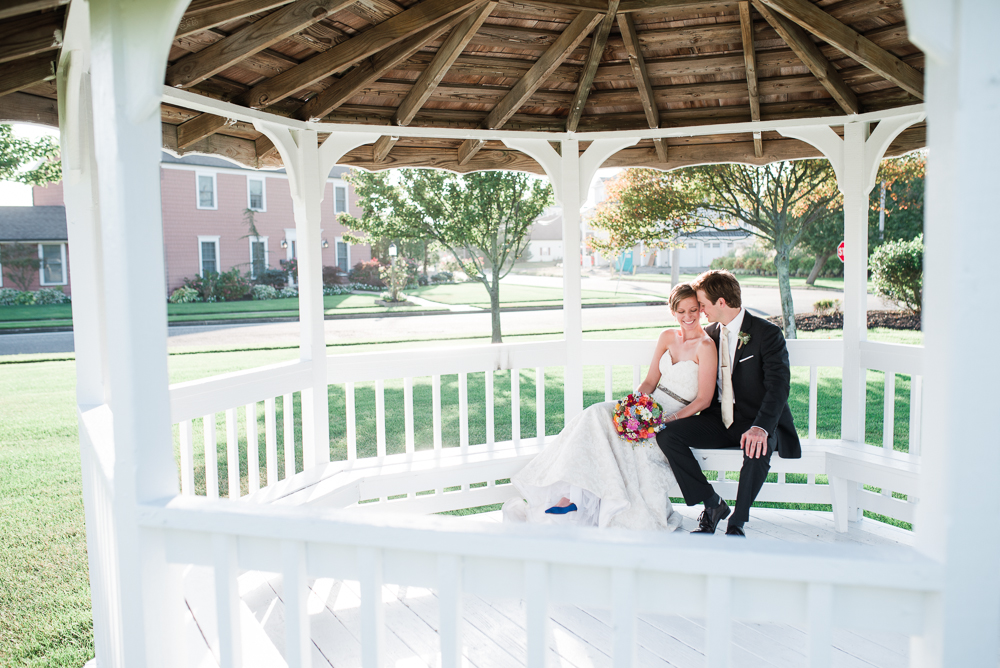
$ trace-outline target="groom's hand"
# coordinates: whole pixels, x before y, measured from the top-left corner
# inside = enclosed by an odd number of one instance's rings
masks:
[[[753,426],[741,436],[741,447],[744,451],[746,456],[753,458],[759,458],[767,453],[767,433],[759,427]]]

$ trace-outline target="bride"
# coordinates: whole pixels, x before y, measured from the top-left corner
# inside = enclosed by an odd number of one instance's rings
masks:
[[[509,499],[503,506],[504,521],[555,523],[639,529],[678,529],[681,523],[681,517],[673,511],[667,492],[674,486],[673,474],[654,437],[634,445],[619,438],[612,420],[615,402],[604,402],[590,406],[568,424],[554,441],[512,478],[512,482],[523,498]],[[696,293],[689,284],[680,284],[671,291],[669,305],[681,329],[667,329],[659,336],[649,372],[637,391],[652,395],[669,421],[689,417],[708,407],[715,393],[717,373],[717,347],[700,325],[700,309]]]

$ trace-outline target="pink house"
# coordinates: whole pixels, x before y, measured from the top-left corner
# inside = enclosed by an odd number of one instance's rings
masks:
[[[239,167],[221,159],[202,156],[175,157],[163,152],[161,163],[161,191],[168,294],[182,285],[185,279],[210,271],[222,272],[236,267],[254,277],[267,268],[281,269],[280,261],[294,258],[296,254],[296,234],[288,179],[284,171],[260,171]],[[370,246],[348,244],[343,237],[347,230],[335,220],[338,213],[347,212],[358,217],[361,213],[352,186],[343,178],[349,168],[335,167],[328,178],[322,208],[322,256],[324,266],[337,266],[347,272],[355,263],[371,259]],[[63,207],[62,183],[33,188],[33,207]],[[250,236],[247,219],[251,210],[258,236]],[[61,240],[49,240],[65,247],[65,218],[63,214],[63,235]],[[64,290],[69,293],[69,273],[67,269]]]

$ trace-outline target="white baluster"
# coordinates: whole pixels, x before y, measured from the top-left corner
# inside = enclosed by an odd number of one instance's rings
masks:
[[[641,382],[641,366],[637,364],[633,366],[633,377],[632,390],[637,389]]]
[[[520,439],[520,370],[515,368],[510,370],[511,376],[511,435],[512,443],[515,447],[519,445]]]
[[[462,594],[461,590],[462,564],[460,557],[442,554],[438,558],[438,592],[440,616],[439,627],[442,660],[441,664],[442,668],[457,668],[461,667],[462,647]]]
[[[384,642],[384,633],[382,591],[382,551],[374,548],[358,548],[357,552],[361,595],[361,639],[362,667],[367,668],[381,668]]]
[[[273,397],[265,399],[265,435],[266,467],[267,485],[272,485],[278,482],[277,448],[276,437],[276,410],[275,399]]]
[[[468,411],[468,375],[465,371],[458,374],[459,392],[460,448],[463,453],[468,452],[469,440]]]
[[[189,419],[179,423],[181,472],[182,494],[187,495],[194,495],[193,445],[193,432],[192,423]]]
[[[385,410],[384,380],[380,379],[375,382],[376,416],[376,435],[377,457],[382,458],[386,456]]]
[[[295,450],[294,427],[294,407],[292,394],[284,394],[283,399],[283,439],[285,470],[285,480],[295,475]]]
[[[884,403],[883,448],[892,452],[894,444],[895,382],[895,373],[891,371],[885,371],[884,394]]]
[[[212,538],[215,590],[219,640],[220,668],[239,668],[242,664],[241,652],[242,648],[240,622],[240,600],[237,579],[238,570],[236,538],[232,535],[214,534]]]
[[[415,447],[414,420],[413,409],[413,380],[411,376],[404,378],[404,414],[405,436],[405,450],[407,454],[413,454]]]
[[[433,424],[433,444],[435,450],[441,450],[442,446],[442,426],[441,403],[441,375],[432,375],[432,402]]]
[[[283,577],[282,587],[286,636],[285,641],[285,657],[289,668],[311,668],[311,658],[310,624],[307,603],[309,591],[307,580],[305,544],[295,541],[282,541],[281,546],[282,573]]]
[[[637,599],[635,587],[635,572],[629,569],[615,568],[612,574],[613,622],[613,665],[617,668],[628,668],[637,664],[636,643],[636,611]]]
[[[544,374],[544,368],[538,367],[536,370],[536,428],[537,442],[540,446],[544,442],[545,434],[545,397]]]
[[[485,415],[486,437],[486,444],[489,450],[493,449],[495,443],[494,404],[495,397],[494,388],[494,373],[493,369],[487,369],[484,376],[485,388],[484,392],[485,398]]]
[[[239,456],[237,410],[234,408],[226,410],[226,431],[227,461],[228,495],[230,499],[239,499],[241,494]]]
[[[345,382],[346,411],[346,425],[347,451],[348,461],[357,460],[356,418],[355,397],[355,386],[354,382]]]
[[[526,604],[527,644],[527,667],[532,668],[542,668],[546,667],[548,628],[549,621],[548,608],[548,564],[542,562],[526,561],[524,565],[524,588]]]
[[[911,376],[910,383],[910,404],[909,427],[909,456],[914,457],[920,455],[921,435],[920,421],[922,398],[922,376]]]
[[[810,668],[829,668],[832,664],[832,630],[833,620],[832,616],[833,600],[832,586],[825,583],[809,583],[808,588],[807,615],[808,619],[808,656]]]
[[[252,494],[260,490],[259,450],[257,416],[257,403],[252,403],[245,406],[245,414],[247,445],[248,479],[248,492]]]
[[[817,439],[818,389],[818,367],[810,365],[809,397],[808,418],[809,440],[814,443]]]
[[[203,425],[205,456],[205,475],[207,494],[208,498],[219,499],[218,472],[216,431],[215,413],[207,415],[203,419]]]
[[[605,364],[605,401],[611,401],[613,398],[613,366],[609,364]]]
[[[709,575],[707,585],[707,612],[706,655],[708,668],[729,668],[731,659],[732,631],[731,578],[722,576]]]

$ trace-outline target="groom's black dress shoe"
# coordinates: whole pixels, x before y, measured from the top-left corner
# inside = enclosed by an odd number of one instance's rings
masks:
[[[726,535],[731,536],[745,537],[744,529],[740,526],[729,525],[726,531]]]
[[[716,509],[705,508],[699,517],[699,528],[690,533],[699,533],[714,534],[717,526],[719,522],[729,516],[730,508],[723,500]]]

